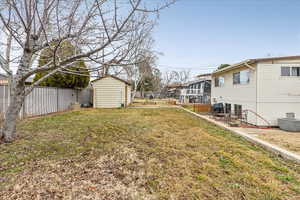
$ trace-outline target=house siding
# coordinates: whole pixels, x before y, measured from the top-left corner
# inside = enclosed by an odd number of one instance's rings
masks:
[[[239,84],[233,85],[233,73],[238,72],[245,69],[250,69],[246,67],[242,67],[240,68],[219,74],[213,74],[211,95],[212,103],[230,103],[231,105],[232,112],[234,112],[234,104],[242,105],[242,110],[250,110],[256,112],[257,107],[256,102],[256,71],[250,70],[250,83],[243,85]],[[223,87],[215,87],[215,76],[223,76],[225,80],[225,83]],[[247,119],[248,123],[255,124],[257,123],[257,116],[249,112]]]
[[[246,85],[233,85],[233,73],[247,68],[245,67],[240,67],[233,70],[213,74],[212,91],[212,103],[230,103],[233,112],[234,104],[242,105],[243,110],[249,109],[258,115],[256,115],[249,111],[247,117],[249,123],[261,126],[269,125],[263,119],[267,120],[272,126],[278,126],[277,122],[279,118],[284,118],[288,112],[292,112],[296,114],[296,118],[300,118],[300,77],[294,76],[286,76],[288,77],[281,76],[281,66],[292,67],[300,67],[300,59],[295,59],[287,60],[288,59],[277,60],[261,61],[254,65],[255,71],[251,70],[250,83]],[[224,87],[215,87],[214,78],[219,75],[225,77],[225,83]]]
[[[126,95],[125,89],[126,84],[123,82],[114,78],[110,77],[105,77],[105,78],[95,81],[93,85],[94,91],[94,107],[97,108],[114,108],[121,107],[122,104],[125,104],[125,93]],[[127,104],[129,104],[131,100],[131,90],[129,85],[127,88],[128,89],[127,94]]]
[[[285,77],[281,76],[281,66],[296,66],[300,67],[300,59],[297,64],[294,63],[298,60],[294,60],[290,61],[286,61],[276,62],[278,64],[273,64],[259,63],[257,68],[258,72],[258,83],[257,112],[263,117],[269,121],[272,125],[276,126],[278,118],[282,118],[286,116],[286,113],[291,112],[295,113],[296,117],[300,117],[300,77]],[[265,124],[262,120],[258,119],[258,125]]]

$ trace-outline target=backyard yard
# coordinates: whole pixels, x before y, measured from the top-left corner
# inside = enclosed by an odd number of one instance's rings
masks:
[[[292,162],[286,161],[258,147],[254,146],[229,132],[205,121],[197,118],[182,110],[173,108],[159,108],[153,109],[129,108],[127,109],[87,109],[22,121],[18,126],[20,137],[13,144],[0,144],[0,199],[103,199],[107,200],[122,199],[163,199],[240,200],[295,200],[300,199],[300,166]]]
[[[282,130],[278,128],[265,129],[249,128],[235,128],[233,129],[240,130],[241,130],[255,137],[257,137],[266,141],[272,144],[274,144],[280,147],[300,155],[300,133],[298,132],[290,132]]]

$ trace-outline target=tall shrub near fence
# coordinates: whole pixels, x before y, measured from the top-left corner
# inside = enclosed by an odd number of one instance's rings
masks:
[[[48,87],[35,87],[30,94],[26,96],[25,101],[22,108],[20,112],[20,118],[35,116],[64,111],[69,110],[72,104],[78,101],[79,90]],[[6,85],[0,85],[0,110],[1,114],[5,113],[10,102],[9,95],[9,87]]]

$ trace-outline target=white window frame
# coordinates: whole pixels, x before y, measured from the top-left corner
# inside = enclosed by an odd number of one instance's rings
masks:
[[[292,66],[291,69],[291,76],[296,77],[300,77],[300,67]],[[296,71],[293,70],[297,69],[296,70]]]
[[[246,70],[242,70],[238,72],[234,72],[232,76],[233,78],[233,85],[246,85],[250,83],[250,69],[244,69]],[[242,73],[245,73],[246,75],[246,79],[247,79],[246,81],[242,81],[241,76]],[[238,80],[238,82],[235,82],[235,75],[239,75]]]
[[[282,77],[287,77],[291,76],[291,67],[289,66],[281,66],[280,70],[281,68],[281,71],[280,72]],[[284,71],[282,70],[285,70],[284,69],[288,71]],[[285,76],[283,72],[285,72],[286,74],[285,73]],[[288,72],[287,74],[286,72]]]
[[[214,86],[217,87],[224,87],[225,83],[225,78],[222,76],[217,76],[216,78],[215,76],[214,82],[215,82]],[[220,79],[224,81],[220,82]]]
[[[281,66],[281,68],[279,69],[281,69],[280,73],[281,77],[300,77],[300,66]],[[285,75],[283,75],[283,70],[284,68],[289,70],[287,74]]]

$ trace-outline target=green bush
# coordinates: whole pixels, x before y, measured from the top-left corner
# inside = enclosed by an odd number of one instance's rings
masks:
[[[68,69],[76,74],[72,74],[64,72],[59,72],[47,78],[38,85],[42,86],[54,87],[65,88],[84,88],[88,86],[90,79],[88,69],[84,62],[85,61],[80,60],[73,63]],[[64,41],[60,46],[56,54],[57,60],[59,56],[59,58],[63,60],[70,56],[75,55],[75,51],[80,51],[72,45],[70,41]],[[38,67],[43,66],[48,63],[52,60],[54,55],[52,50],[49,48],[42,51],[41,55],[38,62]],[[49,73],[50,72],[41,72],[36,74],[34,78],[34,82],[35,82]]]

